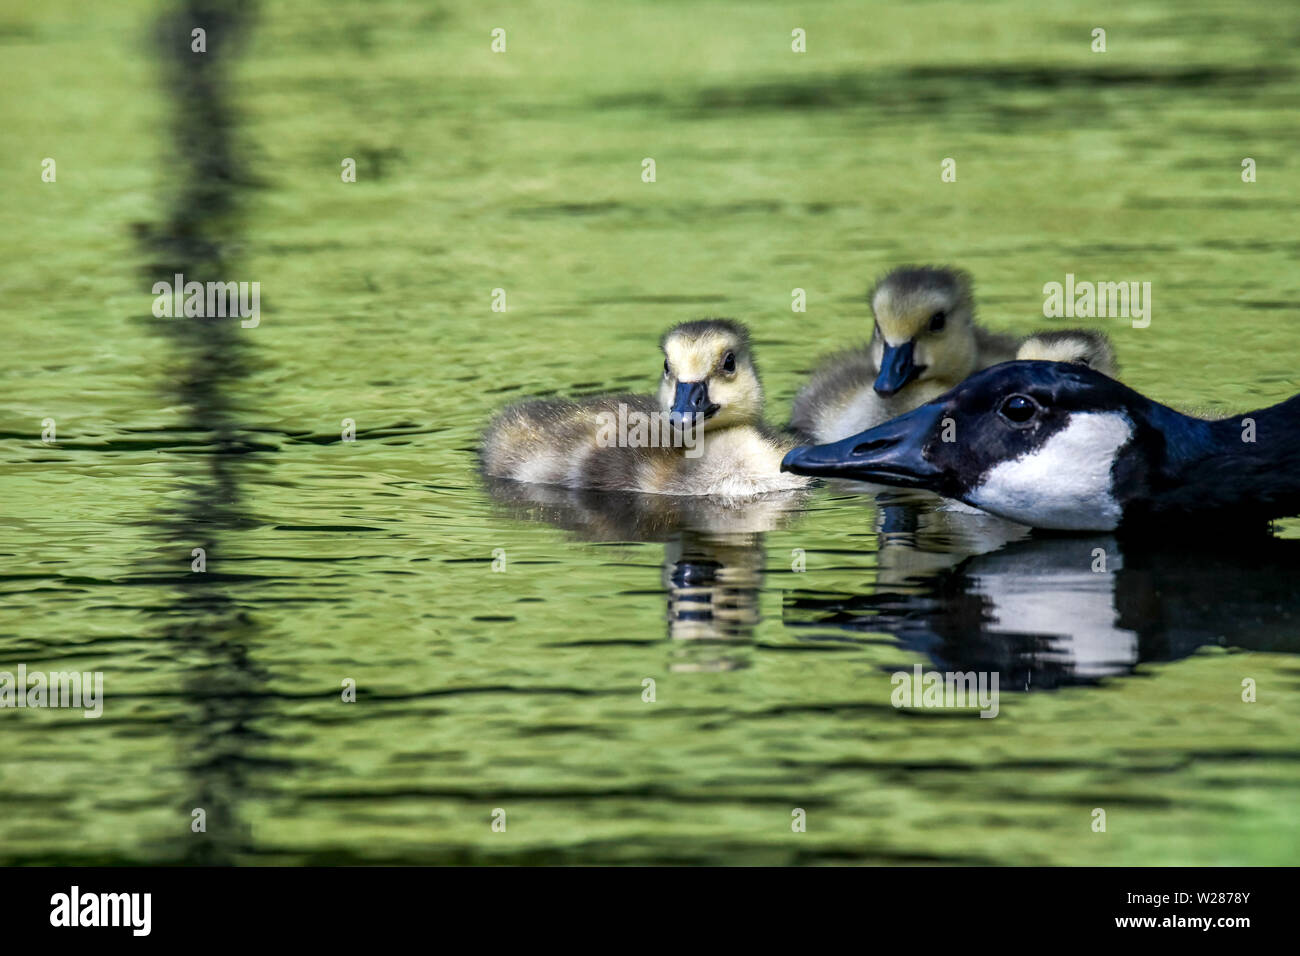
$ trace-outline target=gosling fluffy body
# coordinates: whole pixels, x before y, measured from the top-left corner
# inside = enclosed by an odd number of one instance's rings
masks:
[[[491,476],[567,487],[674,495],[710,495],[741,497],[804,486],[809,480],[779,471],[782,457],[797,444],[792,438],[762,424],[763,395],[747,330],[739,323],[724,319],[706,319],[681,324],[667,331],[660,344],[666,360],[657,395],[611,395],[579,400],[533,400],[507,408],[492,421],[484,435],[481,452],[484,471]]]

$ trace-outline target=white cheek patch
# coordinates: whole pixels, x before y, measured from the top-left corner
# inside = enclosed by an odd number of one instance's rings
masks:
[[[1016,459],[1000,463],[985,474],[983,481],[968,494],[966,501],[997,515],[1039,528],[1061,530],[1113,530],[1118,526],[1122,513],[1113,491],[1112,467],[1119,452],[1134,434],[1131,422],[1121,413],[1078,413],[1071,415],[1065,428],[1050,437],[1042,447]]]

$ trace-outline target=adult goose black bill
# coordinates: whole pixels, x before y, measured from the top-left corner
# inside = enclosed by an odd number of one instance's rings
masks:
[[[1105,530],[1191,518],[1244,527],[1300,512],[1300,395],[1272,407],[1220,420],[1205,420],[1184,415],[1080,364],[1014,360],[983,370],[940,397],[884,424],[834,443],[796,448],[784,457],[781,468],[803,475],[852,479],[929,490],[1033,527],[1060,530]]]

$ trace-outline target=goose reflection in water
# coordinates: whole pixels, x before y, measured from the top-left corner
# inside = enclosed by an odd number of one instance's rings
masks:
[[[1028,528],[918,492],[863,494],[865,487],[832,482],[832,490],[859,496],[865,517],[874,511],[878,537],[877,572],[869,591],[853,594],[815,590],[816,574],[799,575],[801,587],[785,592],[784,625],[809,636],[830,628],[892,637],[903,649],[925,655],[940,670],[998,672],[1003,691],[1048,689],[1132,674],[1142,663],[1178,660],[1207,645],[1287,653],[1300,652],[1300,596],[1286,571],[1300,569],[1300,542],[1266,537],[1245,542],[1153,543],[1121,539],[1112,534],[1062,536],[1033,533]],[[674,670],[726,670],[747,666],[760,611],[766,559],[764,532],[787,527],[802,512],[810,493],[801,491],[739,501],[584,491],[490,479],[487,489],[515,517],[545,520],[590,541],[663,542],[662,580]]]
[[[486,487],[496,502],[516,517],[544,520],[572,532],[583,541],[663,542],[664,546],[661,581],[667,597],[667,634],[675,643],[670,669],[680,671],[729,670],[746,666],[755,628],[760,620],[760,602],[766,553],[763,533],[784,527],[799,513],[808,495],[805,491],[778,492],[755,498],[729,499],[589,491],[487,478]]]
[[[1300,652],[1300,596],[1287,572],[1300,569],[1300,542],[1269,537],[1199,544],[1139,541],[1107,535],[1045,536],[988,517],[956,511],[914,498],[881,505],[879,575],[871,593],[850,595],[801,590],[786,597],[785,624],[793,628],[834,628],[892,636],[906,649],[925,654],[939,670],[998,672],[1003,690],[1049,689],[1135,673],[1141,663],[1181,660],[1205,645],[1290,654]]]

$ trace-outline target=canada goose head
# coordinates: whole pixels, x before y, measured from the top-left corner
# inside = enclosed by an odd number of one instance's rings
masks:
[[[877,283],[869,298],[876,324],[871,346],[873,359],[879,372],[874,384],[875,391],[883,397],[893,396],[913,381],[931,380],[953,385],[965,378],[977,366],[972,281],[968,273],[952,268],[907,266],[893,270]]]
[[[658,394],[660,405],[676,426],[704,423],[712,429],[734,425],[755,423],[761,420],[763,395],[746,328],[739,323],[726,319],[704,319],[679,324],[664,334],[661,345],[665,358],[663,375]]]
[[[1035,333],[1022,342],[1015,359],[1077,363],[1090,367],[1112,378],[1116,377],[1118,370],[1114,348],[1108,337],[1103,333],[1082,329],[1070,329]]]
[[[782,468],[799,474],[843,478],[925,489],[1032,527],[1062,530],[1115,530],[1131,505],[1140,510],[1154,497],[1185,483],[1194,463],[1212,447],[1231,445],[1236,422],[1213,423],[1184,416],[1095,371],[1074,363],[1011,361],[980,371],[942,396],[888,422],[838,442],[796,449],[785,456]]]

